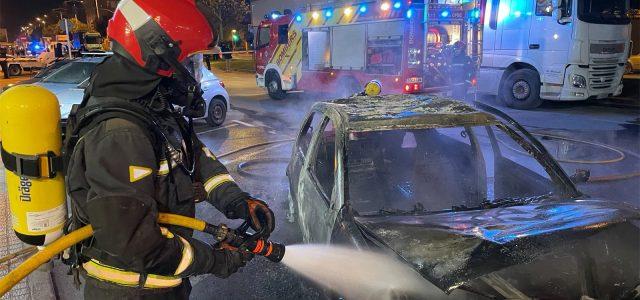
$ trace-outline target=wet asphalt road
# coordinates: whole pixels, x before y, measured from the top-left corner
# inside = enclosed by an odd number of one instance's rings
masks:
[[[632,108],[617,108],[604,106],[597,103],[548,103],[535,111],[520,111],[501,108],[534,133],[540,134],[551,153],[563,161],[562,165],[570,175],[577,169],[590,169],[592,176],[604,179],[613,175],[622,176],[640,171],[640,146],[639,142],[640,110]],[[223,79],[232,97],[232,110],[229,114],[227,123],[221,128],[209,128],[203,122],[196,127],[202,140],[213,152],[219,155],[258,143],[293,138],[296,134],[302,120],[313,103],[329,96],[293,94],[283,101],[271,101],[263,91],[255,86],[255,80],[250,73],[217,73]],[[285,174],[286,161],[291,156],[291,143],[284,143],[248,150],[222,158],[238,183],[249,193],[268,202],[275,212],[277,220],[277,228],[271,239],[289,245],[302,241],[296,225],[287,223],[285,219],[288,184]],[[193,288],[192,299],[286,299],[319,298],[318,290],[310,284],[283,267],[261,258],[257,258],[240,272],[225,280],[218,279],[213,276],[202,276],[192,279]],[[640,176],[629,179],[583,184],[578,187],[593,197],[629,202],[640,207]],[[71,286],[71,277],[65,275],[64,268],[57,266],[54,278],[60,299],[79,299],[81,294]],[[227,220],[209,204],[200,204],[198,216],[211,223],[239,224]],[[260,159],[261,163],[250,168],[251,175],[238,173],[238,165],[246,160]],[[199,235],[204,241],[213,241],[208,236]],[[496,104],[494,99],[484,99],[489,103]],[[557,139],[549,136],[561,136],[569,139]]]

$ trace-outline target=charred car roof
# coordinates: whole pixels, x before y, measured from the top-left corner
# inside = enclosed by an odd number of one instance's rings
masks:
[[[459,126],[478,126],[496,124],[497,120],[490,114],[480,111],[462,102],[440,98],[430,95],[387,95],[383,96],[358,96],[315,104],[320,110],[334,110],[340,115],[347,129],[351,131],[373,131],[403,129],[437,128]]]

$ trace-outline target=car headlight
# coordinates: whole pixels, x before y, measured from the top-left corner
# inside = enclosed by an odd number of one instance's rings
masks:
[[[573,74],[572,74],[570,78],[572,85],[577,88],[586,88],[587,85],[585,77],[581,75]]]

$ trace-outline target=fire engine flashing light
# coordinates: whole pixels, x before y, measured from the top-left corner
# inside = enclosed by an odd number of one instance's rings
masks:
[[[359,9],[360,13],[364,13],[368,10],[367,9],[366,5],[361,5]]]
[[[333,12],[332,9],[328,9],[324,12],[326,13],[324,14],[326,18],[331,18],[333,16]]]
[[[349,16],[353,13],[353,9],[350,7],[348,7],[344,9],[344,15]]]
[[[383,11],[387,11],[389,10],[391,6],[389,2],[385,2],[381,4],[380,9]]]
[[[317,20],[320,16],[318,12],[313,12],[312,15],[313,20]]]
[[[408,18],[412,18],[413,16],[413,9],[409,9],[406,13],[406,17]]]
[[[272,13],[271,16],[271,18],[275,20],[276,19],[279,17],[279,14],[275,13]]]
[[[400,9],[402,7],[402,3],[400,2],[395,2],[393,6],[395,9]]]
[[[297,15],[295,19],[297,22],[301,22],[302,20],[302,16],[301,15]]]
[[[447,10],[443,10],[442,12],[441,10],[440,16],[444,18],[448,18],[450,16],[450,12]]]

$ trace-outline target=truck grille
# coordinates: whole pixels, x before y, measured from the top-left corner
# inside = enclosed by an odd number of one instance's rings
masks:
[[[589,73],[589,87],[594,90],[599,90],[608,89],[617,84],[615,81],[617,77],[617,65],[591,65]]]

